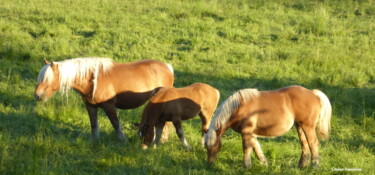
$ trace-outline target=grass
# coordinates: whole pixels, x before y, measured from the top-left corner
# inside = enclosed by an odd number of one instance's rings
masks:
[[[77,1],[63,0],[59,1],[45,0],[1,0],[0,8],[0,174],[7,174],[217,174],[342,174],[347,172],[334,172],[333,168],[360,168],[360,174],[370,174],[375,172],[373,165],[375,161],[375,70],[375,41],[375,6],[372,0],[354,1],[311,1],[303,0],[281,1],[240,1],[177,1],[167,0],[145,1],[131,0],[125,1],[85,0]],[[332,129],[330,139],[320,145],[321,165],[319,169],[308,168],[301,170],[297,167],[300,152],[300,148],[295,128],[284,136],[273,139],[258,139],[271,166],[263,168],[253,155],[253,167],[245,170],[242,166],[242,150],[240,134],[228,130],[223,139],[223,148],[215,165],[207,168],[205,150],[200,143],[200,122],[198,118],[182,123],[187,139],[193,148],[192,152],[183,151],[181,143],[174,133],[169,142],[156,149],[141,150],[139,139],[131,122],[138,122],[143,108],[118,112],[125,132],[131,140],[127,146],[117,142],[109,121],[101,110],[99,114],[100,139],[94,142],[89,139],[90,127],[89,120],[79,95],[72,92],[66,97],[58,94],[46,103],[35,103],[33,96],[37,75],[43,64],[43,59],[56,60],[89,56],[109,57],[119,62],[125,62],[151,58],[171,63],[175,70],[175,86],[180,87],[197,82],[205,82],[219,89],[222,101],[236,90],[244,88],[273,89],[294,84],[323,90],[329,97],[333,106]]]

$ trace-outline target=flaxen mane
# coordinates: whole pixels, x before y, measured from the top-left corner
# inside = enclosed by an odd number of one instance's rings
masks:
[[[95,57],[91,58],[77,58],[63,61],[59,62],[53,62],[58,65],[60,85],[60,89],[63,94],[68,92],[72,85],[75,80],[80,81],[84,79],[88,76],[92,74],[93,78],[93,95],[95,94],[97,82],[97,78],[100,71],[106,72],[112,68],[113,64],[112,60],[108,58],[98,58]],[[38,76],[38,84],[42,81],[50,84],[54,80],[54,75],[50,64],[46,64],[41,70]]]
[[[211,146],[215,143],[216,139],[216,134],[215,132],[226,124],[234,111],[237,110],[240,105],[241,101],[248,101],[255,97],[259,96],[260,92],[256,89],[241,89],[243,90],[239,90],[226,99],[220,106],[216,111],[212,120],[210,124],[210,126],[205,138],[205,142],[207,146]]]

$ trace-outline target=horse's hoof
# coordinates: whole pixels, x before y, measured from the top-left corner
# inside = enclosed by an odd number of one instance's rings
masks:
[[[244,164],[243,167],[247,169],[251,168],[251,164]]]
[[[297,166],[301,169],[302,169],[306,168],[307,164],[306,163],[304,164],[300,164]]]
[[[148,148],[149,147],[145,144],[142,144],[142,150],[147,150]]]
[[[246,168],[250,168],[252,166],[251,159],[247,159],[249,160],[244,160],[243,163],[243,167]]]
[[[128,138],[124,135],[118,135],[118,140],[123,143],[127,144],[128,142]]]
[[[89,138],[93,141],[100,139],[99,138],[99,136],[93,136],[93,135]]]
[[[311,163],[313,168],[319,168],[319,158],[317,158],[311,161],[313,162]]]
[[[318,169],[319,168],[319,164],[317,163],[312,163],[312,167],[315,169]]]
[[[192,149],[190,145],[186,145],[188,146],[184,146],[184,149],[187,151],[192,151]]]

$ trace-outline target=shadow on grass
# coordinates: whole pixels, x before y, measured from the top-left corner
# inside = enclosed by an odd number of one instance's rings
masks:
[[[331,137],[329,141],[328,142],[324,142],[323,145],[326,144],[330,144],[335,143],[338,145],[346,145],[345,148],[349,149],[347,150],[355,151],[353,152],[359,151],[360,147],[363,147],[373,154],[375,154],[375,142],[374,142],[371,140],[367,140],[359,136],[355,136],[357,137],[345,138]]]
[[[267,80],[248,77],[242,78],[224,78],[213,75],[207,75],[203,73],[182,72],[175,69],[175,75],[176,79],[175,86],[178,87],[186,86],[196,82],[203,82],[211,85],[219,90],[221,94],[219,105],[222,102],[238,89],[251,88],[256,88],[260,90],[271,90],[292,85],[300,85],[310,89],[320,89],[327,95],[330,100],[333,110],[333,117],[341,118],[350,121],[349,125],[355,124],[359,126],[370,125],[374,123],[373,118],[375,114],[375,89],[363,88],[347,88],[331,86],[323,82],[319,79],[315,79],[305,84],[298,84],[295,80],[286,78],[284,79],[271,78]],[[350,139],[346,139],[342,140],[334,137],[325,142],[320,142],[323,144],[329,144],[329,142],[337,142],[347,144],[354,149],[358,149],[361,145],[367,148],[373,152],[375,146],[373,142],[357,137]],[[299,140],[296,132],[294,131],[295,135],[288,134],[274,139],[261,139],[261,142],[280,142],[284,143],[289,142],[295,142],[299,144]],[[200,126],[199,120],[192,120],[193,125]],[[360,132],[371,132],[370,135],[374,134],[374,130],[370,131],[357,131]],[[366,118],[368,119],[368,123],[366,124]],[[290,129],[295,131],[294,127]],[[331,132],[340,132],[334,130]],[[369,128],[372,126],[367,126],[365,127]]]
[[[10,89],[6,89],[5,92],[0,92],[0,102],[5,106],[10,106],[16,109],[18,109],[21,107],[34,107],[36,104],[36,102],[33,97],[33,94],[27,95],[22,94],[18,94],[12,93],[12,90]]]
[[[270,77],[270,79],[259,79],[250,77],[236,78],[238,77],[230,78],[225,78],[214,75],[207,75],[203,73],[182,72],[175,69],[175,87],[182,87],[198,82],[208,83],[219,90],[221,94],[220,102],[224,101],[228,97],[237,90],[247,88],[256,88],[263,91],[276,89],[292,85],[300,85],[310,89],[319,89],[327,95],[331,102],[335,116],[340,117],[350,116],[355,119],[360,119],[363,115],[370,116],[374,115],[375,97],[375,89],[361,88],[346,88],[331,86],[319,79],[315,79],[305,84],[300,84],[295,80],[289,78],[281,79]],[[355,120],[360,125],[360,120]],[[337,109],[346,109],[340,111]]]
[[[100,139],[92,143],[89,136],[90,128],[85,128],[60,120],[55,121],[40,115],[32,111],[36,104],[32,96],[0,92],[0,101],[6,106],[10,106],[16,109],[24,108],[29,109],[29,113],[7,112],[0,112],[0,132],[4,135],[8,135],[13,138],[26,137],[35,137],[39,134],[50,137],[65,138],[70,147],[74,147],[78,138],[83,137],[83,144],[87,144],[91,145],[90,151],[94,153],[69,152],[69,160],[79,162],[71,169],[73,173],[75,168],[80,169],[88,165],[95,166],[104,171],[113,172],[120,172],[124,170],[140,174],[152,172],[159,173],[166,172],[166,165],[164,165],[164,170],[143,164],[117,165],[101,165],[100,162],[88,163],[77,160],[90,160],[90,156],[95,156],[95,153],[116,154],[128,157],[136,157],[140,152],[140,142],[135,130],[123,131],[132,133],[130,136],[130,142],[125,148],[123,144],[118,143],[113,132],[100,132]],[[363,123],[363,116],[373,116],[375,103],[375,94],[374,89],[333,87],[323,83],[318,80],[314,80],[309,83],[300,85],[310,88],[315,88],[320,89],[327,94],[331,101],[334,111],[334,115],[339,118],[350,117],[354,123],[361,126]],[[218,76],[176,71],[176,79],[175,86],[178,87],[186,86],[196,82],[203,82],[211,85],[219,89],[221,93],[221,102],[223,101],[235,91],[239,89],[248,88],[257,88],[260,90],[269,90],[291,85],[296,84],[296,81],[292,79],[281,79],[271,78],[267,80],[248,77],[240,78],[224,78]],[[333,137],[329,142],[335,142],[347,145],[352,149],[357,149],[361,146],[368,148],[373,154],[375,146],[373,142],[357,137],[350,139],[341,139]],[[207,160],[203,159],[192,163],[191,160],[179,160],[183,165],[183,171],[193,170],[196,167],[203,169],[207,168],[202,165]],[[288,135],[272,139],[261,139],[261,142],[278,142],[282,143],[293,142],[299,144],[297,135]],[[163,159],[167,160],[171,166],[175,166],[174,158],[166,151],[160,153]],[[201,126],[201,122],[198,117],[189,121],[198,131]],[[188,140],[191,142],[196,142],[196,140]],[[148,156],[145,152],[140,154]],[[215,171],[219,169],[211,169],[211,171]],[[179,141],[175,144],[181,145]],[[243,155],[232,155],[241,157]],[[200,153],[205,154],[205,150]],[[240,161],[232,161],[237,163]]]
[[[66,123],[62,123],[58,121],[51,121],[51,120],[39,115],[34,112],[26,113],[22,113],[14,112],[4,113],[0,112],[0,127],[0,131],[4,134],[9,134],[12,138],[23,137],[34,137],[38,133],[42,132],[46,136],[50,136],[52,137],[60,135],[67,136],[66,138],[74,139],[80,136],[83,129],[77,126]]]

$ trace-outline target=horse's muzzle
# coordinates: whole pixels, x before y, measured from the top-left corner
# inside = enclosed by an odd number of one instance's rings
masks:
[[[42,95],[34,94],[34,96],[35,100],[40,101],[42,100]]]

